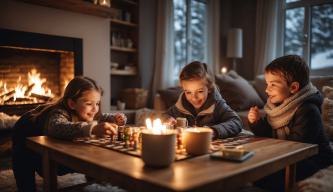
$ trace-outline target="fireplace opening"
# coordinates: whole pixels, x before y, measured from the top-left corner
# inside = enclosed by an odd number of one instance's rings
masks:
[[[15,31],[4,29],[0,29],[0,112],[4,112],[11,115],[20,115],[38,105],[55,101],[62,96],[65,87],[69,81],[77,75],[82,75],[82,40],[80,39],[25,32]]]

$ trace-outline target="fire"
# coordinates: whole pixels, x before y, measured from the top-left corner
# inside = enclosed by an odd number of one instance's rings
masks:
[[[21,76],[19,76],[19,78],[17,82],[17,86],[15,87],[15,91],[13,96],[13,100],[16,101],[17,98],[23,98],[25,97],[25,93],[27,89],[27,86],[22,85],[21,82]]]
[[[147,118],[146,121],[146,125],[147,129],[152,131],[153,134],[162,134],[166,132],[166,125],[163,125],[160,119],[158,118],[152,121],[154,122],[152,123],[150,118]]]
[[[11,88],[7,88],[7,84],[5,82],[1,81],[0,82],[0,103],[2,104],[21,103],[19,104],[25,103],[23,104],[28,103],[45,102],[50,99],[54,96],[49,88],[45,87],[44,84],[48,81],[44,78],[41,78],[41,74],[37,72],[37,70],[36,69],[32,69],[28,74],[28,85],[23,85],[21,76],[18,77],[15,87]]]
[[[36,69],[32,69],[31,72],[28,73],[28,79],[29,85],[35,85],[32,88],[31,93],[34,93],[40,95],[52,96],[51,90],[47,88],[43,88],[43,86],[42,86],[46,81],[46,79],[45,78],[41,79],[40,77],[40,73],[39,72],[38,74]]]

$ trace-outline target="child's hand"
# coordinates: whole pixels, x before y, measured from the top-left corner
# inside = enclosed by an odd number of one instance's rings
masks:
[[[248,114],[248,121],[252,124],[256,122],[260,119],[260,115],[259,110],[257,106],[253,106],[255,107],[251,107]]]
[[[104,122],[100,123],[96,125],[92,128],[92,132],[90,132],[98,137],[102,137],[104,135],[113,135],[117,134],[117,127],[119,127],[115,124],[113,123]]]
[[[166,119],[164,123],[169,125],[172,126],[176,125],[177,122],[175,118],[171,117],[167,118],[169,119]]]
[[[127,120],[127,116],[126,118],[125,114],[121,113],[116,113],[115,116],[115,122],[118,126],[122,126],[126,124]]]

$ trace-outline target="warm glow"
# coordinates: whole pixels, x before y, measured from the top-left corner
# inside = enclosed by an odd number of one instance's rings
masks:
[[[32,69],[31,72],[28,73],[28,84],[31,85],[33,84],[34,85],[31,91],[31,93],[34,93],[40,95],[52,96],[51,90],[47,88],[43,88],[43,84],[47,81],[46,80],[45,78],[41,79],[40,77],[40,73],[39,72],[38,74],[36,69]]]
[[[6,82],[2,81],[0,81],[0,103],[3,104],[13,104],[13,102],[16,104],[20,103],[21,104],[33,103],[40,102],[44,102],[53,97],[55,97],[54,96],[49,88],[45,86],[47,79],[43,78],[41,78],[41,74],[35,69],[33,69],[27,74],[28,76],[28,82],[27,84],[23,84],[21,76],[18,77],[16,84],[10,87],[7,86]],[[22,98],[19,101],[18,98]]]
[[[107,0],[102,0],[101,5],[107,5],[107,3],[108,5]]]
[[[227,68],[226,67],[222,67],[221,70],[222,75],[223,74],[227,73]]]
[[[15,88],[15,92],[13,96],[13,100],[16,101],[17,98],[24,98],[25,93],[27,89],[27,87],[21,84],[21,76],[19,76],[19,78],[17,82],[17,84]]]
[[[162,134],[166,132],[166,125],[163,125],[160,119],[158,118],[154,120],[153,119],[153,124],[150,118],[147,118],[146,121],[146,125],[147,129],[152,131],[153,134]]]

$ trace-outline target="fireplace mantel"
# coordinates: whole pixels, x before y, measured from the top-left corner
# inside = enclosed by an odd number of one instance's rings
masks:
[[[65,10],[81,13],[107,18],[111,17],[112,13],[112,9],[108,7],[105,7],[81,0],[82,1],[76,0],[19,0],[28,3],[40,5]]]

